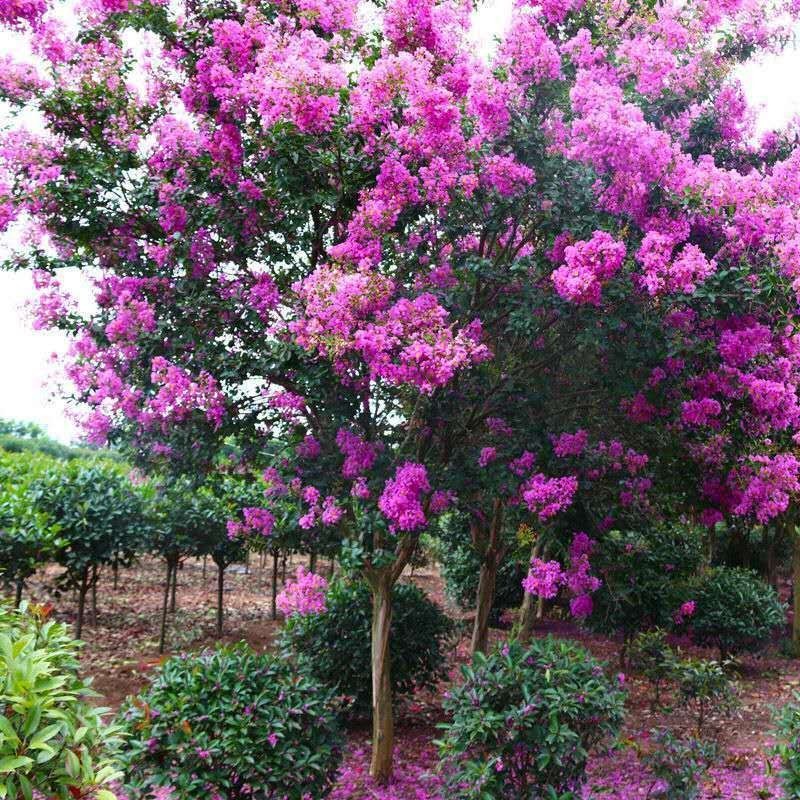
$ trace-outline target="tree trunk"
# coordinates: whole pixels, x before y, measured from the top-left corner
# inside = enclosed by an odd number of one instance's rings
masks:
[[[175,614],[176,610],[177,577],[179,560],[175,559],[172,566],[172,580],[171,585],[170,608],[170,613]]]
[[[329,581],[333,579],[335,574],[335,570],[336,562],[335,556],[331,556],[329,564],[329,570],[328,579]]]
[[[285,549],[283,552],[281,569],[282,571],[282,584],[285,585],[287,577],[287,552]]]
[[[225,568],[223,563],[218,563],[217,598],[216,634],[217,639],[222,638],[223,624],[224,583],[224,578]]]
[[[172,581],[172,563],[168,558],[167,563],[166,581],[165,579],[163,598],[160,635],[159,642],[159,653],[163,654],[165,650],[166,628],[169,594]]]
[[[316,551],[311,551],[309,558],[309,572],[316,573],[317,555]]]
[[[278,550],[274,550],[273,553],[272,575],[271,596],[271,615],[273,620],[277,620],[277,586],[279,570],[279,554]]]
[[[486,553],[480,568],[475,617],[471,641],[471,654],[478,652],[486,653],[488,646],[489,620],[494,598],[498,568],[498,554],[493,551]]]
[[[207,577],[207,560],[208,556],[204,554],[203,559],[203,568],[202,575],[203,581],[205,581]]]
[[[15,596],[15,608],[19,608],[21,603],[23,590],[24,586],[24,580],[21,579],[16,581]]]
[[[86,597],[88,592],[88,585],[89,581],[88,574],[88,567],[85,567],[81,574],[81,581],[78,593],[78,613],[76,623],[75,639],[80,639],[82,634],[84,618]]]
[[[536,621],[541,619],[543,614],[543,601],[541,597],[536,597],[529,593],[525,592],[519,613],[519,629],[518,638],[520,642],[527,643],[531,640]],[[541,542],[537,539],[532,548],[531,555],[531,561],[539,556],[541,548]]]
[[[97,565],[93,565],[92,569],[91,588],[91,624],[93,628],[97,626],[97,593],[98,573],[98,569]]]
[[[391,778],[393,749],[393,718],[390,661],[390,631],[392,612],[392,582],[388,570],[382,570],[372,582],[373,601],[371,643],[372,697],[372,756],[370,770],[371,777],[380,784],[384,784]]]
[[[788,529],[788,533],[792,538],[793,562],[793,611],[792,636],[793,653],[795,657],[800,657],[800,540],[794,525],[787,525]]]
[[[116,591],[118,590],[119,564],[115,561],[112,566],[113,574],[113,590]]]
[[[502,530],[503,506],[501,500],[495,499],[493,507],[492,517],[488,530],[480,520],[474,518],[471,523],[471,535],[473,544],[482,556],[476,602],[475,618],[471,640],[471,653],[481,652],[485,653],[488,647],[489,618],[493,604],[498,570],[504,554],[504,549],[501,536]]]

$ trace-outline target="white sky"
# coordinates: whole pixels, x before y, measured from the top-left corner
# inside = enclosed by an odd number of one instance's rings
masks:
[[[29,273],[0,273],[0,417],[32,421],[40,424],[55,438],[67,442],[77,437],[77,430],[69,417],[66,403],[55,394],[53,354],[64,352],[67,339],[56,331],[33,331],[24,304],[34,295]],[[800,51],[796,42],[780,55],[772,55],[745,66],[739,73],[749,99],[759,112],[759,128],[763,130],[781,126],[800,113]],[[473,35],[479,50],[488,49],[489,43],[507,27],[510,14],[510,0],[489,0],[480,7],[475,16]],[[0,56],[9,53],[19,45],[9,33],[0,32]],[[4,253],[0,245],[0,259]]]

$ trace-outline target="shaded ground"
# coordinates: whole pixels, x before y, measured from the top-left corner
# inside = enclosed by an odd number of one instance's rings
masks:
[[[92,676],[105,704],[115,708],[146,681],[148,671],[159,662],[158,639],[165,567],[156,560],[146,559],[132,569],[121,571],[116,591],[110,573],[103,575],[98,587],[98,624],[85,626],[82,662],[85,673]],[[703,797],[754,800],[780,797],[774,780],[764,776],[774,708],[785,703],[800,686],[800,662],[784,658],[773,652],[762,658],[744,657],[739,678],[739,707],[730,718],[713,713],[705,731],[717,737],[722,755],[707,781]],[[397,742],[397,782],[383,790],[372,789],[367,778],[368,730],[351,731],[350,753],[333,800],[376,798],[383,800],[438,800],[441,796],[438,776],[433,772],[437,754],[430,741],[437,736],[436,724],[443,720],[439,694],[424,693],[398,709]],[[609,755],[598,754],[591,762],[586,798],[645,798],[652,782],[639,765],[636,752],[650,748],[649,730],[666,726],[676,731],[691,732],[695,724],[692,712],[667,692],[663,707],[653,712],[650,706],[650,687],[634,674],[624,676],[629,693],[622,749]],[[224,641],[246,640],[257,649],[268,649],[281,622],[271,620],[270,568],[262,568],[256,561],[249,570],[235,565],[226,574]],[[178,575],[177,611],[169,617],[168,651],[199,649],[214,642],[216,573],[210,561],[205,576],[201,560],[186,561]],[[620,642],[588,634],[567,621],[547,620],[538,632],[578,640],[617,670]],[[32,582],[28,595],[33,601],[54,601],[58,618],[73,623],[77,605],[68,593],[54,599],[48,588],[58,571],[54,566]],[[447,606],[440,577],[434,569],[423,569],[410,578],[467,627],[470,617]],[[468,660],[466,636],[452,655],[451,679],[457,679],[459,666]],[[290,579],[300,561],[296,557],[287,566]],[[492,639],[499,642],[507,635],[505,631],[493,630]],[[715,657],[689,646],[686,653]],[[328,573],[324,561],[319,570]]]

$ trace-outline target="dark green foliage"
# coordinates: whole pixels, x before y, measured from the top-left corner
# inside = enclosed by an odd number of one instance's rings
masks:
[[[652,737],[653,748],[642,755],[641,760],[660,784],[647,796],[667,800],[695,800],[700,796],[701,780],[716,756],[717,750],[714,743],[694,738],[679,738],[667,730],[655,731]]]
[[[601,540],[592,561],[595,571],[604,583],[593,596],[594,610],[587,622],[593,629],[606,633],[622,632],[628,639],[639,631],[659,627],[667,628],[672,625],[673,615],[682,602],[687,599],[683,585],[697,570],[703,561],[702,536],[696,528],[680,524],[659,524],[643,531],[610,531]]]
[[[281,635],[281,648],[287,656],[293,655],[302,666],[318,680],[351,700],[350,710],[357,716],[368,714],[371,703],[371,668],[370,651],[372,596],[369,587],[362,582],[337,581],[330,586],[326,598],[327,612],[323,614],[293,615],[287,621]],[[394,698],[410,694],[418,687],[435,687],[438,680],[445,676],[446,652],[445,641],[454,628],[452,622],[417,586],[397,583],[392,592],[391,655],[391,677]]]
[[[331,704],[330,694],[294,665],[268,654],[257,654],[244,644],[170,659],[160,668],[149,687],[138,697],[130,699],[119,713],[120,723],[131,735],[121,756],[124,763],[126,784],[142,790],[171,785],[182,800],[205,800],[215,793],[228,800],[301,800],[306,797],[322,798],[330,794],[341,759],[343,741]]]
[[[663,684],[671,678],[674,672],[676,662],[676,658],[666,639],[666,633],[662,628],[651,631],[642,632],[637,635],[631,644],[629,651],[629,664],[631,668],[641,673],[649,682],[653,688],[654,695],[652,706],[657,706],[660,702],[660,694]]]
[[[676,663],[673,672],[683,704],[692,708],[695,714],[696,727],[698,734],[702,732],[709,713],[713,710],[729,713],[735,705],[736,699],[735,687],[725,671],[725,665],[712,660],[694,659],[686,659]]]
[[[31,800],[33,789],[52,800],[68,800],[74,797],[92,797],[96,800],[113,800],[114,795],[105,787],[119,776],[114,763],[108,756],[108,750],[119,743],[119,732],[116,726],[103,725],[102,715],[107,709],[98,708],[85,698],[94,695],[86,681],[78,676],[77,644],[68,634],[65,625],[48,619],[45,611],[38,607],[27,608],[24,604],[18,612],[0,604],[0,707],[5,711],[0,717],[0,796],[16,800]]]
[[[770,637],[786,623],[786,610],[774,589],[763,581],[753,572],[739,568],[717,567],[700,576],[692,585],[692,598],[696,603],[696,609],[690,620],[693,638],[700,644],[718,648],[722,657],[746,651],[758,651],[770,641]]]
[[[773,750],[774,754],[778,756],[781,763],[780,776],[783,789],[787,798],[792,798],[800,796],[800,695],[795,691],[792,701],[776,713],[777,733],[778,741]]]
[[[606,738],[617,734],[623,719],[624,694],[617,680],[608,678],[601,665],[584,648],[569,642],[549,638],[535,641],[528,649],[515,641],[494,650],[490,655],[476,654],[472,666],[462,668],[464,683],[452,689],[444,705],[453,720],[444,726],[441,753],[446,765],[451,797],[469,800],[510,800],[567,797],[583,783],[589,751]]]

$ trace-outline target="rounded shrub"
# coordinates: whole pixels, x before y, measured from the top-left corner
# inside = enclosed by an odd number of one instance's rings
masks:
[[[692,583],[692,598],[695,603],[695,609],[690,621],[693,638],[698,644],[719,648],[721,658],[746,651],[756,651],[765,646],[775,631],[786,623],[786,610],[774,589],[759,578],[756,573],[745,569],[720,566],[710,570]]]
[[[687,597],[685,597],[686,582],[693,577],[703,561],[703,538],[695,527],[677,523],[653,525],[643,530],[610,530],[601,539],[592,560],[593,569],[602,581],[599,590],[593,594],[593,613],[586,619],[588,627],[606,634],[621,632],[627,642],[640,631],[659,627],[669,629],[672,625],[675,611]]]
[[[0,710],[0,770],[0,797],[30,800],[33,790],[48,798],[63,800],[76,797],[92,797],[96,800],[114,800],[114,794],[106,787],[120,775],[108,753],[119,743],[119,731],[114,725],[103,725],[102,714],[108,710],[91,705],[86,699],[97,696],[85,681],[78,677],[77,644],[68,633],[66,626],[50,619],[47,608],[23,605],[18,611],[0,604]]]
[[[569,642],[549,638],[538,640],[526,648],[514,640],[487,655],[476,654],[472,666],[462,668],[464,682],[451,691],[444,704],[453,720],[444,727],[444,736],[440,746],[450,790],[447,796],[467,800],[572,797],[584,782],[588,755],[593,746],[618,732],[623,718],[624,693],[618,680],[607,677],[602,666],[584,648]]]
[[[294,657],[304,670],[348,699],[348,711],[357,716],[367,714],[371,706],[371,656],[370,651],[372,595],[368,586],[362,582],[335,581],[329,588],[326,597],[326,612],[319,614],[293,615],[288,618],[281,634],[280,645],[285,655]],[[391,633],[391,680],[394,698],[409,694],[419,687],[433,688],[446,674],[445,640],[453,631],[453,622],[417,587],[410,584],[397,584],[393,589]]]
[[[144,693],[127,701],[118,718],[130,735],[123,756],[126,783],[134,789],[149,792],[158,787],[172,787],[175,796],[188,800],[203,800],[216,794],[228,800],[302,800],[307,797],[324,798],[331,792],[341,760],[343,742],[329,692],[293,666],[269,654],[257,654],[243,643],[165,661]]]

